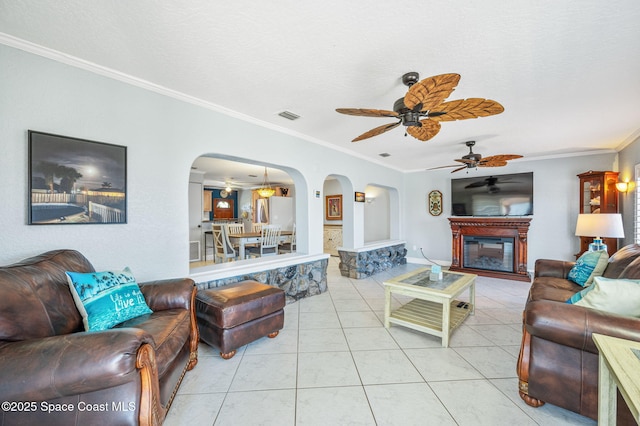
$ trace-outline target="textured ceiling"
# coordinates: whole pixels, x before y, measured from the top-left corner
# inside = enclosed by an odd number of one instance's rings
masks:
[[[24,41],[204,101],[217,109],[362,156],[400,170],[419,170],[448,164],[468,152],[463,141],[477,140],[474,150],[486,156],[498,154],[523,154],[525,159],[615,149],[640,136],[640,2],[636,0],[524,1],[484,0],[452,2],[304,0],[240,1],[185,0],[175,1],[0,0],[0,42],[18,46]],[[444,73],[458,73],[463,77],[449,100],[476,97],[493,99],[503,104],[506,112],[492,117],[443,123],[439,134],[426,143],[405,136],[402,126],[374,138],[352,144],[351,139],[392,119],[347,116],[334,112],[339,107],[389,109],[406,91],[399,78],[408,71],[418,71],[421,78]],[[277,115],[285,109],[302,117],[292,122]],[[378,153],[392,154],[382,159]]]

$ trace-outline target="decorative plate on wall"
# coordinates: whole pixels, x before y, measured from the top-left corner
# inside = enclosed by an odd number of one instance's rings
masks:
[[[429,213],[434,216],[439,216],[442,212],[442,194],[439,190],[434,190],[429,193],[428,198]]]

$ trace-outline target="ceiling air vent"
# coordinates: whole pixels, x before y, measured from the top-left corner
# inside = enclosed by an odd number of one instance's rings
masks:
[[[379,156],[384,157],[388,157],[392,154],[386,153],[380,153]]]
[[[296,114],[289,111],[282,111],[284,112],[280,112],[278,115],[289,120],[293,120],[292,121],[297,119],[301,117],[300,116]]]

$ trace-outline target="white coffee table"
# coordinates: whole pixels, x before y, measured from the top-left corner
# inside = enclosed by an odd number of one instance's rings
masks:
[[[383,283],[385,288],[385,309],[384,324],[387,329],[392,324],[397,324],[442,338],[442,347],[448,347],[451,333],[456,328],[470,315],[474,315],[475,295],[475,281],[477,275],[457,272],[443,271],[443,279],[439,281],[433,281],[429,280],[430,268],[426,267],[393,278]],[[415,298],[396,310],[391,312],[391,294],[399,294]],[[466,291],[470,292],[468,301],[461,301],[456,298]]]

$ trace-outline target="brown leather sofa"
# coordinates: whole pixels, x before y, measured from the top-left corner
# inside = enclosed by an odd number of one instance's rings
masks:
[[[598,351],[592,339],[592,333],[598,333],[640,342],[640,318],[627,317],[564,303],[573,295],[583,288],[566,279],[575,262],[542,259],[536,261],[533,281],[523,315],[523,337],[517,367],[520,397],[529,405],[538,407],[547,402],[597,420],[598,406]],[[640,278],[640,245],[633,244],[622,248],[611,257],[603,275],[607,278]],[[618,394],[618,424],[635,424],[627,407]]]
[[[107,331],[86,332],[68,286],[65,271],[93,272],[94,268],[84,256],[73,250],[55,250],[0,269],[0,401],[4,402],[0,414],[0,424],[94,425],[119,424],[161,424],[186,371],[192,369],[197,362],[198,333],[194,305],[196,287],[191,279],[176,279],[142,283],[140,289],[153,313],[129,320]]]

